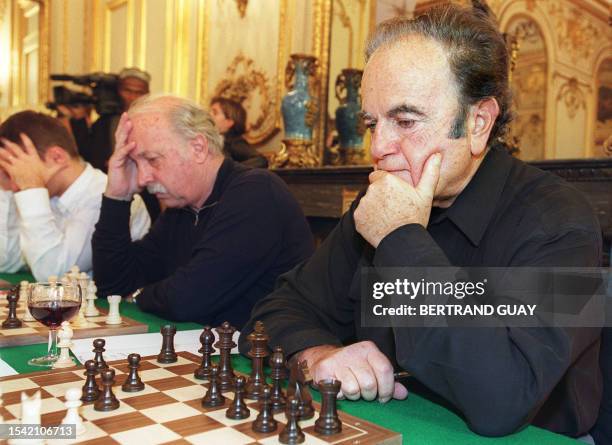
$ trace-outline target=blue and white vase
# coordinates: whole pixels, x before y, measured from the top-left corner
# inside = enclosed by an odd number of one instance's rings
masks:
[[[341,160],[342,164],[358,164],[363,162],[365,155],[363,145],[364,127],[360,117],[361,105],[361,100],[359,92],[363,70],[348,68],[342,70],[341,74],[337,77],[335,86],[336,96],[340,102],[340,106],[336,109],[336,128],[338,132]]]

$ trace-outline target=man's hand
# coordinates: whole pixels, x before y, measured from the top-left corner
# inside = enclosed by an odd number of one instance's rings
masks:
[[[419,224],[426,228],[428,223],[435,191],[438,182],[440,171],[441,155],[437,153],[428,158],[418,185],[414,187],[401,179],[387,172],[378,170],[371,173],[369,177],[370,184],[354,213],[354,217],[356,229],[373,247],[377,248],[382,239],[399,227],[408,224]]]
[[[342,381],[340,395],[352,400],[362,398],[366,400],[372,400],[378,397],[379,402],[388,402],[391,398],[400,399],[405,399],[408,394],[406,388],[401,384],[394,381],[393,368],[386,356],[379,350],[375,344],[369,341],[364,341],[340,348],[333,346],[318,346],[307,349],[298,354],[297,360],[306,362],[315,383],[322,380],[331,378]]]
[[[20,136],[23,144],[23,148],[17,144],[3,138],[1,142],[3,149],[0,149],[0,168],[2,168],[20,191],[35,188],[43,188],[54,175],[63,168],[63,166],[54,164],[47,166],[43,162],[29,137],[22,133]]]
[[[115,150],[108,163],[108,180],[105,195],[110,198],[122,200],[131,200],[134,194],[140,191],[137,182],[137,167],[135,163],[128,155],[137,147],[134,141],[128,142],[129,135],[133,127],[127,113],[123,113],[119,122],[115,135],[116,141]]]

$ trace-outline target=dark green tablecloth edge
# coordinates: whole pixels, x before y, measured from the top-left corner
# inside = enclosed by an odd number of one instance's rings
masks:
[[[462,444],[476,445],[483,444],[516,444],[553,445],[576,444],[581,442],[535,427],[530,426],[515,434],[500,438],[486,438],[472,433],[461,418],[445,408],[415,394],[411,394],[406,401],[391,401],[385,404],[375,402],[342,400],[338,402],[338,409],[395,431],[402,433],[404,444],[415,444],[434,445],[445,444],[449,445]],[[46,352],[46,343],[25,346],[0,348],[0,358],[10,365],[20,374],[41,370],[26,364],[31,357],[42,355]],[[167,321],[154,315],[142,312],[133,304],[121,302],[120,311],[122,315],[148,325],[148,332],[158,332]],[[251,370],[249,360],[241,356],[233,356],[233,364],[238,371],[247,373]],[[0,274],[0,279],[15,283],[23,280],[34,281],[30,274]],[[194,323],[174,323],[178,330],[200,329],[201,325]],[[96,302],[102,308],[108,308],[108,303],[101,299]],[[314,399],[319,400],[318,394],[314,392]]]

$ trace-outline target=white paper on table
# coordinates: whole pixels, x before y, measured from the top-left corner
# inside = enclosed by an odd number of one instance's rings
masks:
[[[0,377],[10,376],[12,375],[16,375],[17,373],[13,368],[0,358]]]
[[[105,360],[109,361],[126,359],[130,353],[137,353],[143,356],[156,355],[160,353],[162,342],[162,337],[160,333],[149,333],[147,334],[137,334],[102,337],[106,340],[105,349],[103,355]],[[189,330],[185,331],[178,331],[174,337],[175,352],[184,351],[193,353],[199,355],[198,350],[201,346],[199,338],[203,330]],[[80,362],[84,363],[94,357],[93,348],[93,341],[96,337],[91,338],[77,339],[72,340],[73,345],[70,349]],[[235,331],[233,341],[237,343],[239,331]],[[231,353],[238,353],[238,347],[232,349]],[[215,343],[218,339],[218,335],[214,329]],[[217,350],[214,355],[220,354]]]

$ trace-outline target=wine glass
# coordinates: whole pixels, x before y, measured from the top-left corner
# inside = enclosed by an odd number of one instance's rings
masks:
[[[35,366],[39,366],[48,367],[53,365],[58,358],[57,349],[57,329],[61,326],[62,322],[70,320],[80,309],[82,298],[80,287],[75,280],[73,283],[65,282],[36,283],[31,285],[28,294],[28,307],[33,317],[40,322],[49,328],[49,334],[48,353],[44,356],[30,359],[28,364]]]

